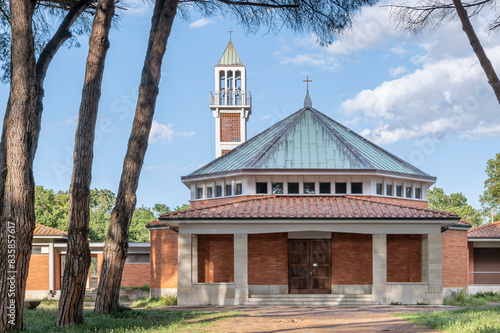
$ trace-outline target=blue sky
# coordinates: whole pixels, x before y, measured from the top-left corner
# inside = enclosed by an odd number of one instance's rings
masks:
[[[188,202],[189,194],[179,177],[188,174],[214,158],[214,123],[209,107],[209,91],[214,89],[214,69],[229,40],[228,28],[234,29],[233,42],[242,61],[247,67],[247,85],[253,96],[253,108],[248,126],[249,138],[302,107],[306,88],[302,81],[308,76],[313,80],[309,88],[314,107],[438,179],[436,186],[443,187],[447,193],[463,192],[473,206],[479,207],[478,198],[483,191],[486,161],[500,151],[500,107],[459,25],[453,24],[414,36],[405,35],[398,30],[386,7],[373,7],[363,10],[357,18],[352,30],[327,48],[318,46],[313,35],[305,34],[297,35],[285,30],[276,35],[264,31],[248,36],[231,18],[191,16],[191,21],[184,21],[177,17],[167,46],[152,134],[138,189],[138,205],[151,206],[155,203],[164,203],[172,207]],[[129,0],[133,8],[125,13],[110,38],[111,44],[107,59],[97,127],[92,187],[109,189],[116,193],[134,113],[138,87],[149,33],[151,6],[138,0]],[[75,130],[87,54],[87,39],[81,38],[82,47],[60,50],[49,69],[45,85],[46,94],[41,136],[35,163],[35,179],[37,184],[57,190],[68,190],[70,181]],[[500,44],[497,33],[487,31],[488,17],[480,16],[472,22],[495,67],[500,69]],[[8,96],[8,85],[0,84],[0,104],[3,112]]]

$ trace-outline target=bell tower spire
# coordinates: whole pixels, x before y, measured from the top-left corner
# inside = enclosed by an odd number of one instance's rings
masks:
[[[216,158],[221,156],[247,140],[247,122],[251,113],[251,95],[246,86],[246,68],[242,63],[231,40],[229,42],[223,54],[215,68],[215,90],[210,92],[210,107],[215,120],[215,144]]]

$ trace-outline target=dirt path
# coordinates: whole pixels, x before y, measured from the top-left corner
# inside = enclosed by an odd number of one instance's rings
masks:
[[[276,307],[242,308],[238,307],[230,308],[176,308],[176,310],[221,311],[230,311],[237,310],[243,312],[244,316],[222,320],[217,322],[214,327],[202,331],[206,332],[265,332],[269,333],[288,332],[298,332],[302,333],[311,332],[404,332],[412,333],[419,332],[439,332],[407,322],[391,315],[393,313],[423,312],[428,311],[443,310],[443,307],[436,308],[432,307],[384,307],[349,308],[345,307],[329,308],[302,308]]]

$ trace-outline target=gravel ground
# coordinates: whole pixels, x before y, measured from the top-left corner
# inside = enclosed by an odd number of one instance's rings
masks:
[[[216,326],[203,330],[203,332],[298,332],[304,333],[309,332],[407,332],[411,333],[418,332],[440,332],[422,327],[390,315],[394,313],[425,312],[448,309],[455,309],[459,307],[435,307],[427,306],[415,307],[393,306],[375,306],[373,307],[337,307],[327,308],[317,307],[313,308],[301,307],[204,307],[198,308],[168,307],[168,310],[181,311],[242,311],[244,316],[217,321]]]

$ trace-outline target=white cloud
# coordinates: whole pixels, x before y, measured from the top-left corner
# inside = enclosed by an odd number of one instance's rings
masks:
[[[64,124],[69,126],[74,125],[76,125],[78,122],[78,117],[79,116],[75,115],[69,118],[64,121]]]
[[[273,116],[270,114],[267,115],[262,117],[261,116],[260,120],[267,120],[271,118]]]
[[[341,67],[337,60],[333,57],[329,57],[322,54],[316,54],[300,54],[293,57],[287,57],[282,60],[282,64],[290,64],[296,66],[312,66],[326,69],[334,71]]]
[[[153,143],[157,142],[161,142],[163,143],[172,141],[172,138],[175,132],[173,129],[173,124],[171,123],[167,125],[161,124],[156,121],[153,121],[152,126],[149,137],[149,142]]]
[[[158,142],[163,143],[168,143],[172,142],[174,137],[180,137],[184,138],[193,136],[195,133],[194,131],[190,132],[176,131],[174,129],[174,124],[170,123],[166,125],[156,122],[158,121],[153,120],[149,138],[149,142],[152,143]]]
[[[126,15],[135,15],[142,16],[147,13],[150,8],[151,8],[151,4],[149,1],[139,0],[126,0],[126,10],[124,11]]]
[[[393,77],[398,77],[407,72],[407,70],[406,66],[403,65],[396,68],[389,68],[389,74]]]
[[[216,23],[213,20],[205,18],[203,18],[198,20],[194,22],[192,22],[189,26],[189,28],[200,28],[207,25]]]
[[[466,139],[474,139],[485,137],[500,136],[500,108],[491,88],[487,83],[487,79],[474,54],[461,58],[449,58],[426,63],[419,69],[400,78],[384,82],[375,89],[362,91],[353,98],[346,101],[341,106],[352,116],[362,117],[365,121],[364,125],[372,129],[366,129],[362,132],[370,139],[378,143],[392,143],[403,140],[428,138],[439,139],[448,134],[458,135]],[[494,61],[500,58],[500,46],[486,51],[499,68],[500,61]]]

